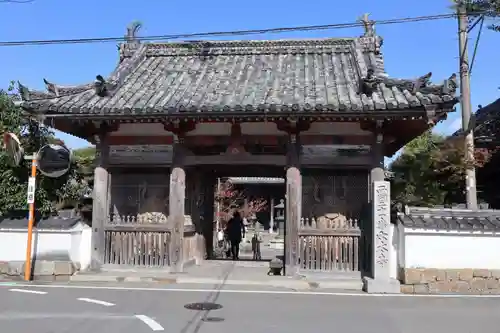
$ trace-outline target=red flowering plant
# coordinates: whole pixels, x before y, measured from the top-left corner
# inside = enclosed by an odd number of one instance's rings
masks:
[[[233,183],[228,180],[221,182],[218,189],[215,194],[215,200],[218,204],[218,210],[217,214],[223,224],[223,225],[231,218],[234,211],[238,210],[243,217],[251,218],[255,216],[256,213],[263,211],[267,209],[267,201],[261,198],[255,198],[249,199],[244,190],[240,190],[235,187]]]

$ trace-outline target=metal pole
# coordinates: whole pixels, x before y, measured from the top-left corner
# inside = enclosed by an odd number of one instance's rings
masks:
[[[27,236],[26,259],[25,263],[24,280],[29,282],[31,279],[31,267],[32,245],[33,229],[35,217],[34,188],[36,179],[37,169],[37,160],[36,155],[34,155],[31,162],[31,173],[30,180],[28,186],[29,217]],[[30,192],[33,192],[33,200],[29,200]],[[31,180],[34,184],[30,184]],[[34,187],[31,190],[30,187]]]
[[[465,144],[465,158],[467,162],[466,175],[466,201],[468,209],[477,209],[477,199],[476,178],[474,162],[474,144],[473,129],[469,129],[469,124],[472,112],[470,86],[470,82],[468,54],[468,25],[466,8],[463,2],[460,2],[457,7],[458,18],[459,48],[460,89],[461,97],[462,128],[465,135],[464,146]]]

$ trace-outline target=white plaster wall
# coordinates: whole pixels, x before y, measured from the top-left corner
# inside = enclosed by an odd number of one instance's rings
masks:
[[[83,270],[90,266],[91,256],[91,243],[92,229],[88,226],[84,224],[78,224],[69,230],[49,230],[39,229],[33,231],[32,259],[35,255],[38,260],[54,260],[71,261]],[[25,261],[27,241],[27,233],[26,229],[0,229],[0,261],[8,262],[13,261]]]
[[[389,247],[389,261],[390,277],[394,279],[397,279],[398,275],[398,244],[399,246],[398,239],[397,226],[393,225],[395,224],[390,224],[389,241],[390,246]]]
[[[401,226],[395,227],[395,233],[397,240],[392,250],[397,259],[394,260],[398,267],[407,268],[422,268],[455,269],[469,268],[480,269],[500,269],[500,234],[481,232],[433,230],[405,228]]]

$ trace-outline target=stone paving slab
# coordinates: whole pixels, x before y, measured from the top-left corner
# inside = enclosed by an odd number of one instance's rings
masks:
[[[323,277],[312,278],[310,277],[300,277],[294,278],[282,276],[271,276],[267,275],[268,267],[268,263],[217,261],[207,262],[200,266],[190,267],[185,273],[173,274],[159,271],[153,272],[133,270],[125,271],[105,271],[97,273],[78,273],[72,276],[70,281],[75,282],[113,282],[136,283],[182,284],[217,285],[266,286],[287,288],[298,290],[306,290],[326,288],[358,291],[362,289],[362,283],[360,279],[349,278],[328,280]]]

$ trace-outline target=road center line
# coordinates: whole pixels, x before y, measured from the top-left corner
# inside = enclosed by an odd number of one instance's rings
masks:
[[[157,322],[151,318],[145,315],[135,315],[136,319],[137,318],[147,325],[154,331],[164,331],[164,328]]]
[[[47,292],[43,291],[30,290],[26,289],[9,289],[9,291],[14,292],[26,293],[37,294],[47,294]]]
[[[113,306],[116,304],[108,302],[95,299],[87,298],[78,298],[77,300],[85,302],[97,304],[109,307],[112,306]]]

